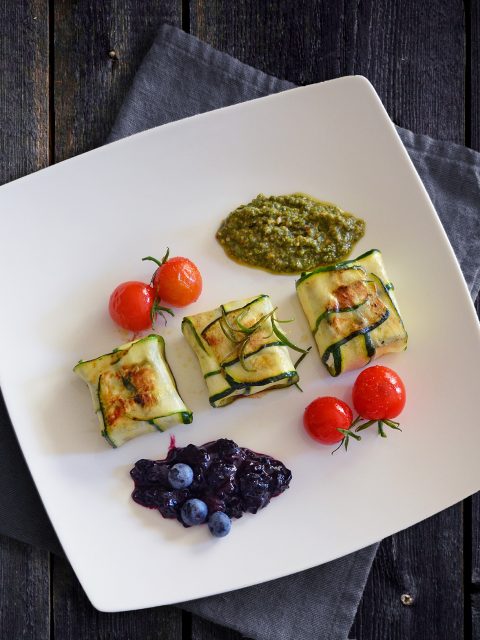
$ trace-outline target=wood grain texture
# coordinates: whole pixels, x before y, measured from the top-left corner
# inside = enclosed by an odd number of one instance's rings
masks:
[[[46,640],[50,639],[50,621],[49,617],[50,599],[49,554],[14,540],[0,536],[0,638],[11,639]]]
[[[461,503],[419,524],[383,541],[373,565],[369,580],[357,614],[355,626],[350,635],[358,640],[403,640],[420,638],[424,640],[464,640],[463,617],[463,579],[462,548],[463,540]],[[402,594],[413,597],[413,605],[404,605],[401,599]]]
[[[478,493],[472,497],[471,506],[472,504],[472,521],[471,553],[472,563],[471,569],[470,600],[471,632],[472,640],[480,640],[480,494]],[[480,296],[477,302],[477,312],[480,318]]]
[[[467,8],[469,21],[467,42],[468,46],[467,52],[470,56],[468,67],[470,86],[469,102],[467,108],[470,118],[470,146],[480,152],[480,0],[467,0],[466,4]]]
[[[345,72],[364,75],[373,83],[393,121],[401,126],[442,139],[463,143],[465,124],[465,43],[464,8],[462,0],[410,2],[393,2],[389,0],[346,0],[345,29],[348,34]]]
[[[243,636],[238,633],[207,621],[196,616],[192,616],[191,633],[191,640],[242,640]]]
[[[100,2],[90,0],[74,3],[69,0],[56,0],[54,17],[55,31],[54,75],[55,81],[55,162],[96,147],[104,143],[138,66],[151,45],[160,24],[164,22],[181,25],[181,0],[104,0]]]
[[[266,72],[299,84],[307,84],[343,75],[342,55],[344,34],[343,29],[343,3],[317,0],[270,0],[262,2],[255,0],[236,0],[232,3],[221,0],[191,0],[191,14],[190,27],[193,34],[215,47],[236,57],[246,63],[259,68]]]
[[[425,2],[393,2],[389,0],[347,0],[343,3],[301,0],[294,2],[284,0],[259,3],[254,0],[244,0],[228,3],[221,0],[191,0],[191,31],[210,44],[270,73],[300,84],[316,82],[348,74],[364,74],[374,85],[393,120],[399,125],[445,139],[462,142],[464,126],[464,12],[462,0],[451,0],[445,3],[429,0]]]
[[[48,66],[49,52],[48,29],[48,0],[37,0],[21,1],[1,0],[0,5],[0,185],[47,166],[49,154],[49,87]]]
[[[480,640],[480,592],[476,591],[477,592],[472,593],[471,598],[472,620],[471,640]]]
[[[48,0],[30,0],[26,2],[13,2],[2,0],[0,4],[0,184],[7,182],[42,168],[48,164],[49,152],[49,85],[48,66],[49,52],[48,29]],[[0,638],[28,638],[34,640],[46,640],[50,638],[49,615],[49,593],[50,587],[49,554],[8,538],[0,536]]]
[[[471,500],[471,538],[470,542],[471,548],[470,600],[471,632],[472,640],[480,640],[480,493],[476,493]],[[472,146],[480,150],[480,129],[475,130],[472,126]],[[475,305],[478,316],[480,320],[480,294]],[[479,73],[480,70],[472,65],[472,73]],[[477,15],[477,20],[480,20],[480,11]],[[479,60],[472,57],[478,65]],[[476,36],[480,36],[480,28]]]
[[[53,611],[53,637],[65,640],[182,640],[182,612],[174,607],[163,607],[131,612],[111,614],[98,612],[92,607],[71,568],[66,560],[55,557],[53,561],[52,579],[53,583],[52,603]]]

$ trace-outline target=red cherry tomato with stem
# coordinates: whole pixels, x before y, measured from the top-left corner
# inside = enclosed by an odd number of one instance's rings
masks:
[[[138,281],[129,281],[118,285],[110,296],[109,305],[109,313],[114,322],[124,329],[136,332],[148,329],[152,324],[152,310],[155,296],[154,289],[148,284]]]
[[[361,372],[355,381],[352,392],[352,400],[355,409],[361,417],[368,421],[356,428],[359,432],[377,422],[379,435],[386,437],[383,427],[385,425],[399,430],[399,423],[393,421],[402,411],[406,402],[406,391],[404,383],[398,374],[388,367],[377,365],[368,368]]]
[[[344,444],[347,450],[350,436],[360,441],[360,436],[348,431],[352,424],[353,418],[352,412],[349,406],[341,400],[335,397],[327,396],[317,398],[305,408],[303,420],[304,426],[308,434],[315,440],[322,444],[329,445],[339,443]]]
[[[150,256],[142,260],[153,260],[158,266],[152,279],[152,286],[155,292],[157,299],[163,302],[176,307],[183,307],[196,301],[200,296],[202,289],[202,278],[200,272],[194,263],[189,259],[182,257],[178,257],[168,258],[169,251],[168,249],[161,262]]]

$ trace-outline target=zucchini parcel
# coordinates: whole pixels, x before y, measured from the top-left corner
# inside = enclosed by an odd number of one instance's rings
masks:
[[[318,268],[311,272],[303,273],[296,283],[297,294],[316,342],[323,363],[333,377],[345,371],[365,366],[373,359],[390,352],[405,351],[407,344],[407,335],[393,291],[394,287],[388,278],[380,250],[373,249],[352,260]]]
[[[91,393],[94,409],[98,417],[102,434],[112,447],[117,447],[137,436],[154,431],[163,431],[178,423],[192,423],[192,413],[185,405],[178,392],[175,380],[168,364],[165,353],[165,343],[161,336],[153,334],[123,345],[106,354],[95,359],[79,362],[73,369],[87,384]]]
[[[289,386],[298,382],[299,377],[293,364],[287,347],[288,339],[278,328],[274,318],[275,310],[269,296],[264,294],[247,299],[226,303],[215,309],[183,318],[182,331],[197,357],[208,389],[210,404],[214,407],[219,407],[229,404],[239,397],[257,394],[262,391]]]

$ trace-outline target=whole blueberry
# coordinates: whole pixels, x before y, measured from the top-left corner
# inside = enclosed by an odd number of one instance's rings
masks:
[[[213,536],[218,538],[226,536],[230,532],[231,526],[231,520],[225,513],[217,511],[211,515],[208,521],[208,527]]]
[[[181,509],[181,517],[184,524],[188,526],[192,526],[202,524],[206,520],[208,513],[208,507],[204,501],[194,498],[186,501]]]
[[[177,489],[181,489],[189,487],[192,483],[193,479],[193,471],[191,467],[183,463],[177,463],[171,467],[168,473],[168,480],[172,488]]]

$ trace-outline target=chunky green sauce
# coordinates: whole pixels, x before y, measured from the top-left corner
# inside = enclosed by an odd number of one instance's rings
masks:
[[[216,235],[227,254],[236,261],[280,273],[296,273],[312,269],[324,264],[335,263],[347,257],[352,250],[355,243],[365,234],[365,222],[331,203],[322,202],[306,194],[296,193],[291,195],[267,196],[260,194],[248,204],[239,206],[222,223]]]

